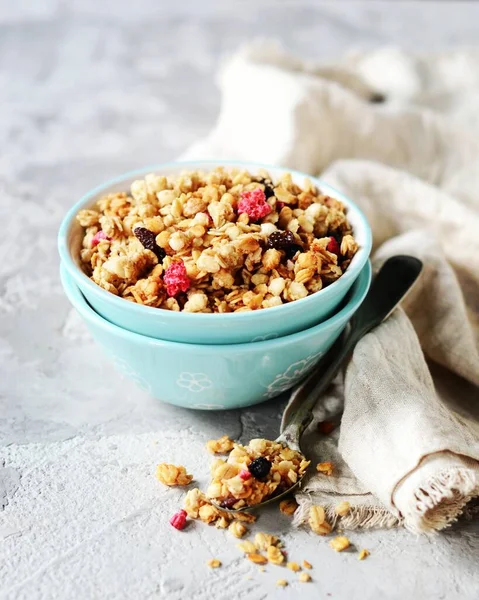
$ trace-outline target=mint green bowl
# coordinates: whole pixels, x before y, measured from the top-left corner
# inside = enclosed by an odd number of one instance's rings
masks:
[[[62,264],[97,313],[112,323],[134,332],[158,339],[189,343],[212,344],[236,344],[280,337],[301,331],[322,322],[335,313],[366,263],[370,254],[372,239],[370,228],[365,217],[353,202],[340,193],[318,179],[290,169],[252,163],[229,161],[197,161],[193,162],[179,162],[150,167],[128,173],[99,186],[88,193],[72,207],[62,222],[58,236],[58,246]],[[182,313],[145,306],[125,300],[106,291],[89,279],[80,267],[79,256],[83,234],[82,229],[75,218],[80,209],[91,207],[99,197],[107,193],[127,190],[133,181],[151,172],[162,174],[175,174],[185,170],[210,170],[220,165],[227,167],[244,168],[254,173],[260,168],[266,168],[275,180],[285,172],[290,172],[295,182],[302,186],[305,177],[309,177],[324,192],[339,199],[347,206],[348,214],[359,248],[345,273],[336,281],[327,287],[305,298],[276,307],[254,311],[224,314]]]
[[[158,400],[179,406],[196,409],[232,409],[257,404],[280,394],[291,387],[311,371],[318,361],[332,346],[364,299],[371,283],[371,268],[368,260],[354,283],[342,307],[334,316],[322,323],[301,332],[275,339],[252,343],[225,345],[186,344],[156,339],[131,332],[110,323],[95,312],[63,265],[61,269],[61,280],[67,296],[85,322],[93,337],[105,351],[120,372],[134,381]]]

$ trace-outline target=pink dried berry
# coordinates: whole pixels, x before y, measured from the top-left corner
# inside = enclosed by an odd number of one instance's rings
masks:
[[[170,521],[169,521],[172,526],[179,530],[181,530],[185,528],[187,514],[185,510],[181,509],[171,517]]]
[[[252,221],[256,221],[268,215],[272,210],[271,206],[266,201],[266,196],[263,190],[259,188],[253,190],[244,192],[241,195],[241,199],[238,204],[238,213],[247,213]]]
[[[182,260],[172,263],[165,271],[163,279],[166,285],[168,296],[172,297],[177,295],[180,292],[186,292],[190,286],[190,281],[187,275],[186,268]]]
[[[101,230],[100,229],[93,237],[91,241],[91,247],[94,247],[99,244],[101,240],[108,240],[112,239],[110,238]]]
[[[340,248],[337,240],[332,236],[331,236],[329,242],[327,246],[327,251],[328,251],[337,255],[339,255],[340,251]]]
[[[250,477],[251,479],[251,474],[248,470],[244,469],[240,471],[239,476],[244,481],[249,479]]]

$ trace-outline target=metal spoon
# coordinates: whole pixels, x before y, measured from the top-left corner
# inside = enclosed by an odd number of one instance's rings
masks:
[[[422,270],[422,261],[410,256],[393,256],[384,263],[376,276],[364,301],[351,320],[349,333],[345,339],[337,342],[327,356],[329,360],[327,366],[322,361],[307,378],[293,389],[290,400],[282,420],[282,434],[275,440],[296,451],[300,451],[300,438],[312,419],[312,410],[321,394],[325,391],[356,344],[361,338],[388,317],[409,291]],[[259,508],[271,502],[275,502],[291,492],[300,485],[302,478],[292,486],[283,492],[257,505],[236,509],[227,509],[219,507],[230,512],[244,511]]]

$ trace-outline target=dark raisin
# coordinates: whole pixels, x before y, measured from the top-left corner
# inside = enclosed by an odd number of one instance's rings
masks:
[[[248,467],[248,469],[253,476],[257,479],[261,479],[266,477],[271,470],[272,464],[269,460],[263,457],[259,457],[251,462]]]
[[[231,509],[238,500],[239,499],[232,497],[230,497],[224,500],[220,503],[220,507],[228,509]]]
[[[166,252],[160,247],[156,243],[156,235],[151,231],[143,227],[136,227],[133,231],[134,234],[141,243],[143,247],[153,252],[157,257],[160,262],[165,258]]]
[[[271,181],[264,178],[257,178],[256,181],[264,185],[264,191],[266,198],[267,199],[275,195],[274,188]]]
[[[268,248],[274,248],[280,250],[285,250],[291,246],[296,244],[294,234],[290,231],[275,231],[270,234],[267,240],[266,244]]]

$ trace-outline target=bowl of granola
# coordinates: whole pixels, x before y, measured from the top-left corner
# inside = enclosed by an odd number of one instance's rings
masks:
[[[244,343],[288,335],[308,328],[329,318],[338,308],[366,263],[371,249],[371,232],[365,217],[352,201],[319,180],[292,170],[245,163],[203,161],[167,164],[126,174],[89,192],[69,211],[60,228],[58,243],[62,263],[91,305],[102,317],[123,328],[158,339],[189,343],[220,344]]]
[[[61,280],[67,296],[86,324],[93,337],[106,352],[118,370],[159,400],[184,407],[198,409],[232,409],[256,404],[277,396],[293,386],[310,372],[339,336],[365,297],[371,281],[371,268],[368,260],[340,308],[331,318],[311,328],[279,338],[249,343],[224,345],[210,344],[190,344],[161,340],[135,333],[111,323],[95,311],[65,267],[61,266]]]

